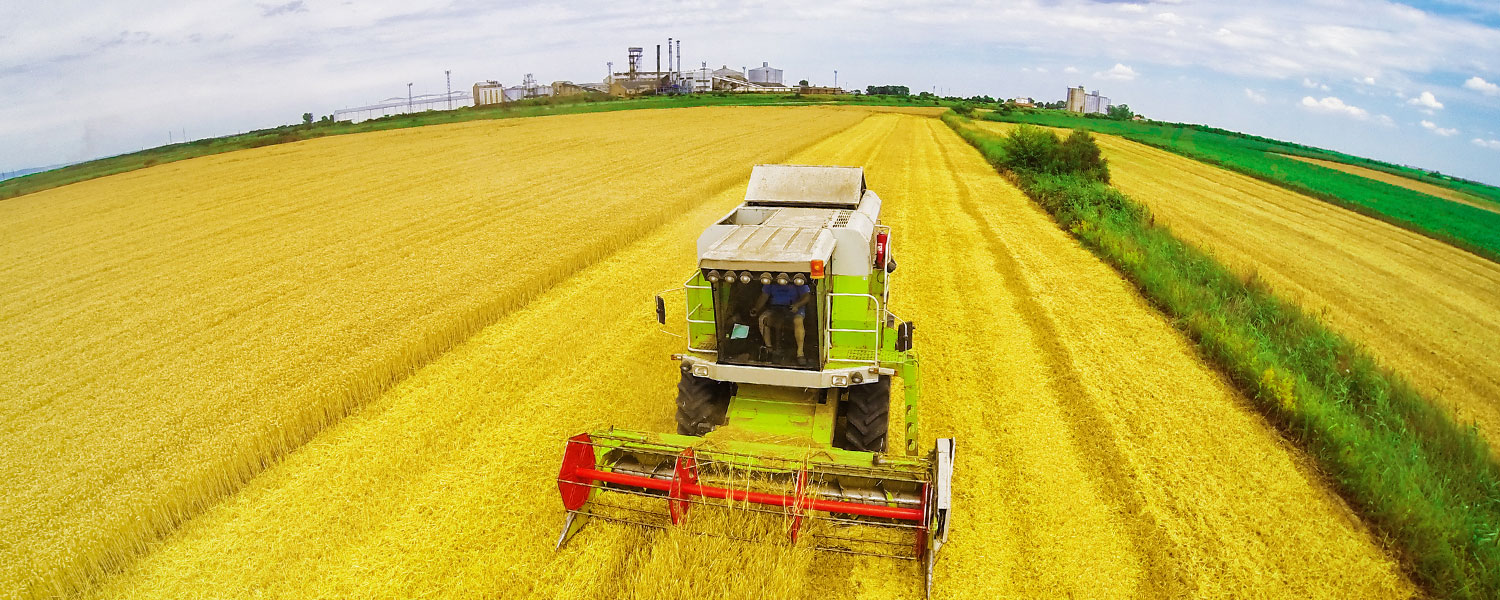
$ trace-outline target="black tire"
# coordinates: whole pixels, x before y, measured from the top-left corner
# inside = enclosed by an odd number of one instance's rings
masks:
[[[846,421],[844,432],[844,448],[850,450],[874,452],[885,452],[888,429],[891,383],[889,377],[882,376],[877,382],[848,387]]]
[[[729,384],[706,378],[695,377],[684,368],[678,388],[676,420],[678,434],[700,436],[704,435],[725,421],[731,389]]]

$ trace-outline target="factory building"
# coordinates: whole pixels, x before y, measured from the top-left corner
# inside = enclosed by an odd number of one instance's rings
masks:
[[[1098,90],[1088,93],[1082,86],[1068,88],[1067,101],[1067,111],[1085,114],[1107,114],[1110,106],[1110,98],[1102,96]]]
[[[832,95],[843,94],[843,89],[829,86],[810,86],[801,86],[797,89],[798,93],[804,94],[827,95]]]
[[[767,62],[763,62],[762,67],[750,69],[748,79],[751,83],[775,85],[782,85],[782,78],[783,70],[769,67]]]
[[[550,86],[551,94],[557,96],[566,96],[590,93],[608,93],[609,87],[606,83],[575,83],[565,80],[563,81],[554,81]]]
[[[472,95],[475,107],[493,104],[498,104],[506,101],[504,94],[504,89],[503,85],[496,81],[489,81],[474,83]]]
[[[1084,97],[1086,93],[1082,85],[1077,87],[1069,87],[1067,91],[1067,99],[1066,108],[1068,112],[1082,113],[1084,108]]]

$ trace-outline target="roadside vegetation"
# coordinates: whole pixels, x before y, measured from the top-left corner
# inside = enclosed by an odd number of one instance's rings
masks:
[[[1500,188],[1458,178],[1306,146],[1197,125],[1078,116],[1061,111],[999,110],[985,114],[987,120],[1086,130],[1115,135],[1239,172],[1349,209],[1446,242],[1492,260],[1500,261],[1500,213],[1424,194],[1417,191],[1291,158],[1287,155],[1334,161],[1399,175],[1460,192],[1500,207]]]
[[[1314,457],[1346,499],[1380,535],[1397,549],[1414,578],[1435,596],[1453,598],[1500,598],[1500,471],[1474,429],[1459,426],[1395,374],[1379,367],[1362,348],[1334,333],[1293,304],[1277,298],[1257,278],[1239,279],[1209,254],[1177,239],[1168,228],[1156,225],[1148,209],[1108,185],[1108,169],[1089,133],[1076,129],[1064,140],[1047,130],[1024,125],[1005,136],[979,131],[958,113],[948,113],[942,119],[1082,243],[1121,272],[1197,344],[1202,354],[1232,379],[1273,423]]]
[[[227,136],[166,145],[0,181],[0,200],[7,199],[91,179],[201,156],[328,136],[478,120],[644,109],[657,109],[708,106],[740,106],[836,104],[888,106],[953,106],[958,99],[941,98],[925,92],[917,95],[879,95],[734,94],[722,92],[679,96],[654,96],[626,99],[600,94],[592,94],[534,99],[480,107],[465,106],[450,110],[394,115],[353,123],[332,120],[330,116],[314,121],[311,114],[304,114],[300,123]]]

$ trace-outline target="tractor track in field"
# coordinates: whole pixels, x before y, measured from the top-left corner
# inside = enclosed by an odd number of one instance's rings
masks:
[[[1029,330],[1033,344],[1046,359],[1047,385],[1057,399],[1074,443],[1085,455],[1084,465],[1088,468],[1091,480],[1101,488],[1098,495],[1111,505],[1113,514],[1126,523],[1136,553],[1145,558],[1145,575],[1138,580],[1141,597],[1182,597],[1191,589],[1182,582],[1171,560],[1171,540],[1165,538],[1155,518],[1142,504],[1135,483],[1129,475],[1130,465],[1115,442],[1117,438],[1110,424],[1100,417],[1099,409],[1075,368],[1073,355],[1062,342],[1058,327],[1046,309],[1040,305],[1015,255],[981,210],[967,184],[955,177],[957,199],[964,212],[983,232],[994,267],[1004,285],[1017,302],[1018,314]],[[948,151],[939,144],[934,145],[953,174],[959,172]]]

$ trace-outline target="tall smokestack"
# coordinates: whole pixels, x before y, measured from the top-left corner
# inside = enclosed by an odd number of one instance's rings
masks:
[[[668,52],[668,71],[672,70],[674,62],[673,57],[673,39],[669,37],[667,46]]]
[[[656,48],[656,71],[659,72],[661,71],[661,45],[657,43]],[[670,47],[669,50],[670,53]]]

